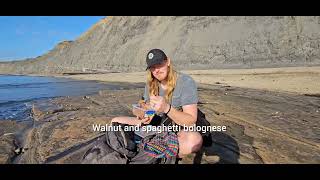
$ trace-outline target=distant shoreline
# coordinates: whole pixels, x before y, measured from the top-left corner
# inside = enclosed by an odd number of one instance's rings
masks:
[[[320,66],[316,66],[312,67],[291,67],[269,68],[241,69],[222,69],[200,70],[182,70],[181,72],[188,74],[193,77],[198,84],[222,85],[240,87],[249,88],[272,91],[302,94],[320,94]],[[69,78],[79,80],[91,80],[105,83],[112,82],[139,83],[145,83],[146,81],[145,71],[143,72],[131,72],[127,73],[123,72],[95,73],[79,73],[45,74],[0,74],[1,75],[31,76],[51,77],[62,78]]]

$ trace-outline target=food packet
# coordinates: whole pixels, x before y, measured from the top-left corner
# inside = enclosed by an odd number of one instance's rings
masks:
[[[140,99],[139,104],[132,104],[133,108],[133,113],[141,119],[148,117],[150,117],[152,119],[153,117],[156,113],[156,111],[151,108],[150,104],[145,102],[146,101],[141,100]]]

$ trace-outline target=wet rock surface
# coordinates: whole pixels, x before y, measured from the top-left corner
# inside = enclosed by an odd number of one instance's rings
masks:
[[[27,128],[28,130],[32,126],[32,122],[20,122],[18,123],[14,121],[6,121],[2,120],[4,121],[0,121],[0,164],[9,163],[11,163],[14,158],[19,155],[23,153],[25,150],[23,146],[23,142],[25,134],[27,133]]]
[[[281,93],[219,85],[210,85],[200,84],[199,89],[199,107],[206,115],[212,126],[219,125],[228,127],[225,132],[212,132],[213,145],[209,147],[203,147],[201,151],[195,154],[191,154],[178,162],[179,164],[200,163],[204,164],[229,163],[251,164],[270,163],[320,163],[320,136],[319,117],[320,101],[318,97]],[[22,147],[27,150],[14,157],[14,145],[10,142],[16,137],[8,135],[4,136],[4,129],[6,134],[16,124],[1,129],[0,138],[1,142],[0,163],[79,163],[84,153],[97,138],[104,134],[103,132],[94,132],[92,125],[97,124],[105,125],[109,123],[114,116],[132,116],[131,109],[131,104],[136,103],[142,95],[143,87],[124,90],[104,90],[95,95],[89,96],[56,98],[48,101],[37,102],[33,107],[34,122],[23,138],[23,143]]]
[[[199,106],[205,113],[208,120],[214,125],[227,125],[227,132],[212,132],[214,143],[213,147],[205,148],[203,154],[209,154],[219,156],[219,163],[320,163],[320,146],[319,142],[320,132],[318,120],[320,116],[318,111],[320,103],[320,98],[312,98],[299,95],[272,92],[226,86],[219,86],[203,85],[199,90],[200,99],[203,103]],[[200,162],[209,162],[205,159]]]
[[[103,134],[103,132],[95,132],[93,129],[93,125],[104,125],[109,124],[112,118],[121,115],[127,116],[131,115],[130,107],[132,103],[138,101],[140,92],[133,90],[121,90],[117,91],[104,91],[92,96],[74,97],[67,97],[57,98],[47,102],[39,102],[33,106],[34,123],[34,127],[30,132],[26,138],[26,146],[30,149],[15,161],[18,163],[53,163],[57,162],[66,163],[80,163],[80,157],[75,159],[69,156],[74,156],[74,153],[82,152],[83,148],[85,148],[87,144]]]

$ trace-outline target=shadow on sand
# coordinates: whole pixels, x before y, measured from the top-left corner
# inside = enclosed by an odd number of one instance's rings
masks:
[[[236,140],[229,135],[225,133],[221,132],[211,132],[212,143],[210,146],[204,147],[197,153],[193,161],[194,164],[200,164],[202,160],[206,161],[201,163],[220,164],[239,164],[239,158],[240,152],[238,144]],[[210,157],[217,157],[212,161]]]

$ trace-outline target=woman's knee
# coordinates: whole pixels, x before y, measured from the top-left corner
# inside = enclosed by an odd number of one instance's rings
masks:
[[[126,118],[124,117],[115,117],[111,120],[112,124],[114,122],[121,123],[125,123],[126,122]]]
[[[121,124],[136,125],[140,122],[134,117],[116,117],[112,119],[111,122],[111,123],[115,123],[116,122]]]
[[[202,136],[201,137],[200,133],[196,132],[190,132],[192,133],[188,135],[191,136],[190,139],[191,154],[192,153],[198,152],[201,149],[203,141]]]
[[[113,122],[119,122],[120,120],[119,119],[121,118],[117,117],[115,117],[110,121]]]
[[[201,149],[203,141],[202,136],[197,132],[188,132],[182,131],[178,134],[180,153],[178,154],[183,155],[184,155],[197,152]]]

